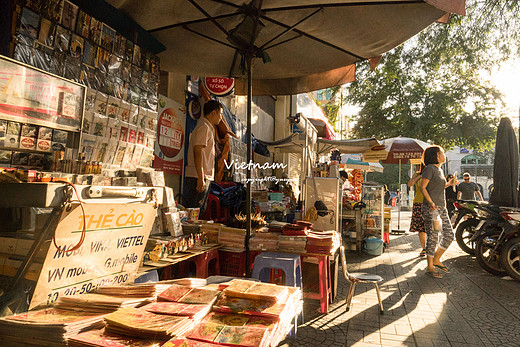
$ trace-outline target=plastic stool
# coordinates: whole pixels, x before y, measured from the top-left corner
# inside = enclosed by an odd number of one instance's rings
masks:
[[[270,282],[270,269],[280,269],[284,271],[286,277],[286,281],[285,285],[290,286],[296,286],[303,290],[302,284],[301,267],[300,255],[269,252],[261,252],[255,259],[253,268],[252,277],[258,279],[263,282]]]
[[[217,249],[213,249],[199,255],[192,260],[196,266],[196,278],[205,278],[209,277],[209,266],[211,261],[215,261],[215,270],[213,275],[220,274],[219,258],[219,254]]]

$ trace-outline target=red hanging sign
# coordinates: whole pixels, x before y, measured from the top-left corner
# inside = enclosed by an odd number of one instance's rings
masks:
[[[210,93],[217,96],[223,96],[229,94],[233,90],[234,86],[234,78],[214,77],[204,77],[204,84]]]

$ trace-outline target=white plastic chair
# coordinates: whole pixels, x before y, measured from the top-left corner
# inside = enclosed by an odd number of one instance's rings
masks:
[[[380,313],[384,315],[384,312],[381,298],[379,286],[379,282],[383,281],[382,277],[378,275],[364,274],[360,274],[356,273],[350,274],[347,269],[345,251],[344,246],[340,246],[340,253],[342,264],[343,273],[346,279],[350,284],[350,285],[346,300],[346,311],[349,311],[352,299],[354,295],[355,288],[358,283],[366,283],[374,285],[377,293],[380,309]]]

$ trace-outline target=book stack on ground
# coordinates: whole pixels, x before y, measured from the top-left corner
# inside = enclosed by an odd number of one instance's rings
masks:
[[[305,225],[291,224],[286,224],[282,229],[282,233],[287,236],[306,236],[310,229]]]
[[[268,225],[268,231],[271,232],[276,232],[281,233],[284,226],[290,223],[288,223],[276,221],[270,221]]]
[[[223,250],[229,250],[237,252],[241,252],[245,250],[244,245],[246,233],[245,229],[227,227],[221,226],[219,232],[218,242],[223,245]],[[252,230],[251,237],[255,235]]]
[[[331,253],[333,249],[338,248],[341,242],[341,239],[338,232],[333,231],[326,231],[322,232],[310,232],[307,237],[307,244],[306,249],[307,253],[327,254]]]
[[[307,237],[305,236],[290,236],[280,235],[278,243],[278,249],[286,252],[301,253],[306,253]]]
[[[59,309],[55,308],[49,308],[29,312],[0,319],[0,337],[2,346],[66,346],[68,338],[81,332],[93,329],[98,329],[103,327],[103,316],[95,313]]]
[[[137,307],[152,301],[154,297],[135,297],[131,295],[127,296],[117,296],[101,294],[90,293],[86,294],[73,296],[68,296],[60,297],[55,306],[60,309],[95,312],[102,314],[113,312],[122,307]]]
[[[250,238],[250,250],[271,251],[278,251],[278,238],[280,235],[280,233],[270,232],[262,233],[258,232],[254,237]]]
[[[105,329],[97,329],[84,332],[72,337],[68,341],[68,347],[100,347],[98,346],[107,347],[156,347],[163,346],[167,339],[161,339],[157,340],[151,339],[143,339],[115,334],[105,331]]]
[[[143,339],[152,339],[157,340],[168,339],[177,336],[181,336],[193,328],[194,324],[188,317],[172,316],[168,315],[156,314],[140,309],[125,307],[104,317],[106,324],[105,331],[110,333],[133,337],[137,337]]]

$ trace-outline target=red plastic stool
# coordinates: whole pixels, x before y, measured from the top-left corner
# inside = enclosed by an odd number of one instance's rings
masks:
[[[220,274],[219,254],[217,249],[213,249],[203,253],[193,258],[191,261],[195,263],[196,267],[196,278],[206,278],[212,275],[216,275]],[[215,264],[213,271],[210,271],[210,264]]]

